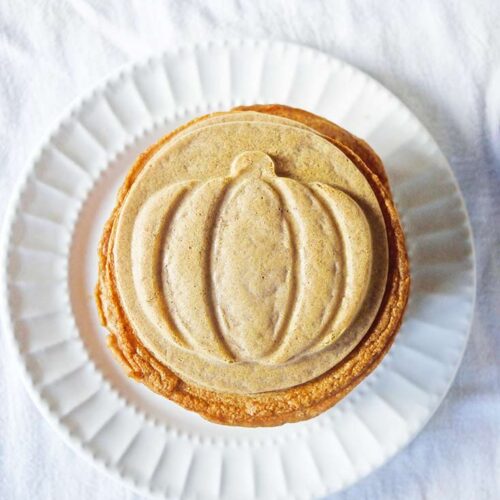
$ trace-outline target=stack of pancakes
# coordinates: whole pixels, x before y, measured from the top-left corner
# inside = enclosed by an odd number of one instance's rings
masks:
[[[105,227],[99,249],[99,277],[95,296],[101,320],[109,331],[108,343],[131,377],[169,399],[215,422],[243,426],[269,426],[311,418],[334,405],[375,368],[391,345],[401,323],[409,292],[409,270],[404,238],[382,162],[366,143],[325,119],[302,110],[276,105],[257,105],[199,117],[167,135],[138,157],[120,189],[115,207]]]

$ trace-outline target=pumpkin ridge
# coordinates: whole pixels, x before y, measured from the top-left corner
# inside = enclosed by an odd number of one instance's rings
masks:
[[[344,237],[337,221],[329,206],[322,197],[309,186],[305,186],[307,189],[322,208],[335,232],[336,233],[341,244],[340,259],[340,263],[339,268],[341,269],[342,289],[345,290],[347,280],[346,279],[346,253]],[[307,347],[305,350],[308,350],[315,345],[318,340],[322,338],[324,334],[332,324],[338,314],[340,305],[342,300],[342,295],[338,294],[333,304],[330,304],[330,311],[328,315],[328,318],[319,332]]]
[[[216,305],[216,298],[212,266],[213,268],[213,257],[216,240],[215,236],[217,235],[221,212],[223,212],[224,206],[230,197],[235,184],[232,178],[223,188],[215,205],[212,215],[212,221],[207,236],[209,242],[207,247],[207,251],[205,255],[205,284],[207,303],[207,309],[216,334],[221,344],[224,348],[232,361],[234,361],[236,357],[229,344],[223,332],[222,325],[223,318],[221,318]]]
[[[162,265],[162,258],[161,258],[167,237],[175,214],[183,203],[193,186],[189,187],[186,187],[175,199],[172,204],[168,209],[164,222],[159,228],[162,236],[155,257],[156,262],[155,269],[153,273],[155,277],[155,284],[160,291],[161,287]],[[173,315],[168,302],[162,294],[160,294],[161,298],[159,302],[161,302],[162,310],[165,314],[167,322],[173,326],[171,333],[176,337],[182,339],[185,348],[186,346],[192,349],[192,340],[187,338],[181,331]]]
[[[205,291],[202,302],[208,312],[207,319],[219,352],[215,354],[208,354],[209,357],[214,356],[219,359],[221,354],[226,361],[234,361],[234,356],[220,332],[220,328],[218,323],[214,317],[212,306],[210,302],[210,292],[207,263],[208,251],[204,258],[202,285]],[[174,315],[172,310],[172,317],[178,316],[178,323],[181,323],[191,342],[192,348],[191,350],[196,351],[196,347],[200,348],[203,353],[206,349],[195,336],[190,335],[190,328],[176,310]],[[175,297],[175,286],[168,277],[169,274],[165,267],[163,270],[163,279],[165,283],[163,286],[163,298],[167,304],[166,296]],[[166,251],[169,239],[172,238],[172,231],[175,214],[172,214],[168,230],[163,233],[163,253],[161,261],[164,265]],[[204,184],[202,183],[196,186],[186,195],[178,206],[176,212],[182,208],[182,205],[186,203],[204,188]],[[217,212],[220,200],[229,185],[227,183],[223,187],[215,203],[212,211]],[[211,237],[212,226],[209,226],[207,237]],[[213,214],[208,216],[209,220],[213,223]],[[165,287],[167,285],[169,293],[165,294]],[[210,250],[210,244],[208,244],[206,249]]]
[[[328,187],[339,194],[349,200],[352,206],[356,207],[362,215],[366,223],[369,231],[370,229],[363,210],[351,195],[340,189],[320,183],[311,183],[310,188],[315,194],[315,198],[320,201],[336,223],[342,246],[342,267],[343,271],[344,290],[347,290],[348,272],[348,266],[346,244],[346,237],[344,233],[341,229],[331,208],[326,200],[327,198],[325,192],[328,193]],[[318,347],[325,340],[328,330],[325,325],[321,332],[311,344],[308,348],[313,354],[326,348],[327,346]],[[359,313],[359,309],[351,319],[350,323],[344,327],[342,331],[331,340],[333,341],[338,340],[354,321]],[[344,295],[339,297],[337,312],[342,308],[345,297]],[[330,319],[328,326],[331,326],[337,316],[335,313]],[[371,276],[373,263],[371,261],[368,276]],[[367,284],[363,293],[365,294],[369,287]],[[370,246],[371,244],[371,236],[370,239]]]
[[[162,255],[166,239],[174,216],[177,211],[187,196],[193,184],[185,183],[170,202],[165,213],[158,218],[154,220],[152,226],[147,225],[139,229],[139,231],[150,231],[158,232],[162,237],[155,241],[150,248],[152,255],[145,255],[141,252],[146,259],[151,261],[145,266],[149,275],[148,279],[144,280],[144,276],[142,276],[143,280],[152,284],[151,288],[161,290],[162,260]],[[167,324],[172,335],[177,343],[184,348],[192,348],[192,344],[191,339],[187,338],[182,332],[172,312],[168,303],[160,293],[158,298],[153,297],[151,300],[159,309],[162,314],[162,318]],[[165,201],[165,191],[160,191],[157,195],[155,200],[151,200],[154,204]],[[157,322],[148,317],[149,321],[154,324]],[[149,216],[147,212],[142,215]],[[147,210],[152,208],[146,207]],[[141,213],[136,222],[138,221]]]
[[[283,218],[287,226],[287,229],[290,236],[291,266],[291,274],[290,287],[285,312],[281,319],[281,325],[279,325],[278,332],[275,337],[273,344],[268,351],[264,353],[265,358],[272,355],[279,347],[287,331],[294,312],[297,300],[298,280],[298,275],[297,270],[301,268],[297,264],[299,256],[296,242],[298,237],[296,229],[297,225],[295,221],[292,223],[293,218],[291,211],[287,209],[287,204],[285,198],[279,190],[272,182],[266,181],[266,184],[271,188],[278,198],[282,207]]]
[[[229,204],[234,200],[247,183],[252,181],[253,178],[248,176],[248,169],[237,171],[230,176],[231,180],[221,200],[217,213],[214,217],[214,229],[212,232],[212,239],[210,263],[210,273],[212,290],[217,290],[215,275],[213,271],[213,267],[216,261],[216,257],[220,251],[220,233],[223,229],[222,222],[225,218],[223,215]],[[213,294],[214,299],[214,310],[220,325],[226,325],[227,322],[222,315],[222,306],[219,305],[220,299],[215,291]],[[273,193],[276,197],[281,207],[282,205],[282,199],[279,193],[270,184],[267,179],[261,179],[265,184]],[[285,220],[287,232],[289,235],[290,248],[292,252],[292,264],[294,243],[289,221]],[[287,302],[286,310],[293,308],[293,291],[289,291],[289,296]],[[237,350],[244,350],[236,338],[231,339]],[[229,333],[230,326],[221,327],[222,337]],[[266,356],[267,352],[263,352],[257,361],[260,362]],[[273,344],[268,350],[272,350],[278,339],[277,337],[273,339]],[[283,324],[283,318],[288,315],[286,311],[282,316],[279,321]],[[244,358],[239,358],[238,361],[249,361]],[[225,341],[230,345],[230,340]],[[285,330],[287,323],[284,323]],[[274,172],[270,175],[275,176]],[[250,267],[253,263],[249,262]],[[293,275],[291,281],[293,284]]]
[[[321,196],[308,185],[302,185],[317,202],[326,216],[333,230],[341,244],[339,268],[342,274],[342,288],[345,289],[346,282],[345,253],[345,242],[341,231],[334,215]],[[301,353],[298,353],[290,359],[292,361],[298,358],[302,355],[306,353],[322,339],[325,333],[329,329],[336,317],[339,311],[339,307],[342,300],[342,294],[337,294],[331,302],[327,306],[329,310],[327,317],[327,319],[319,331],[303,349]]]

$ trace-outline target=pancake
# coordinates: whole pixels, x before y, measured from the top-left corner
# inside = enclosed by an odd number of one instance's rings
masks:
[[[108,343],[130,376],[162,395],[216,422],[233,425],[258,426],[275,425],[313,417],[338,401],[375,367],[391,344],[401,321],[408,295],[409,277],[403,234],[390,195],[382,163],[368,145],[332,123],[301,110],[273,105],[246,108],[204,116],[167,135],[139,157],[125,180],[104,231],[99,250],[99,276],[96,299],[102,322],[109,331]]]

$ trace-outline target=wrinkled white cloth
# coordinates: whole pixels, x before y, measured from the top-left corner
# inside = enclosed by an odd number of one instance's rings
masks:
[[[436,415],[414,442],[389,463],[335,498],[345,499],[500,499],[500,4],[497,0],[485,1],[356,1],[242,0],[207,2],[200,0],[171,1],[147,0],[72,0],[65,2],[45,0],[3,0],[0,4],[0,221],[14,183],[57,117],[68,104],[121,65],[161,49],[209,38],[243,37],[276,39],[301,43],[335,55],[371,74],[399,96],[431,131],[450,162],[464,194],[474,230],[477,258],[478,298],[471,340],[455,383]],[[116,481],[99,472],[69,448],[47,424],[27,396],[4,332],[0,332],[0,499],[92,499],[119,500],[140,498]]]

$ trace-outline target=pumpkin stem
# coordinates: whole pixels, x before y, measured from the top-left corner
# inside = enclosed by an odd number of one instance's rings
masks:
[[[244,151],[236,156],[233,160],[231,166],[231,173],[233,176],[242,175],[254,177],[271,177],[276,175],[274,163],[271,157],[262,151]]]

